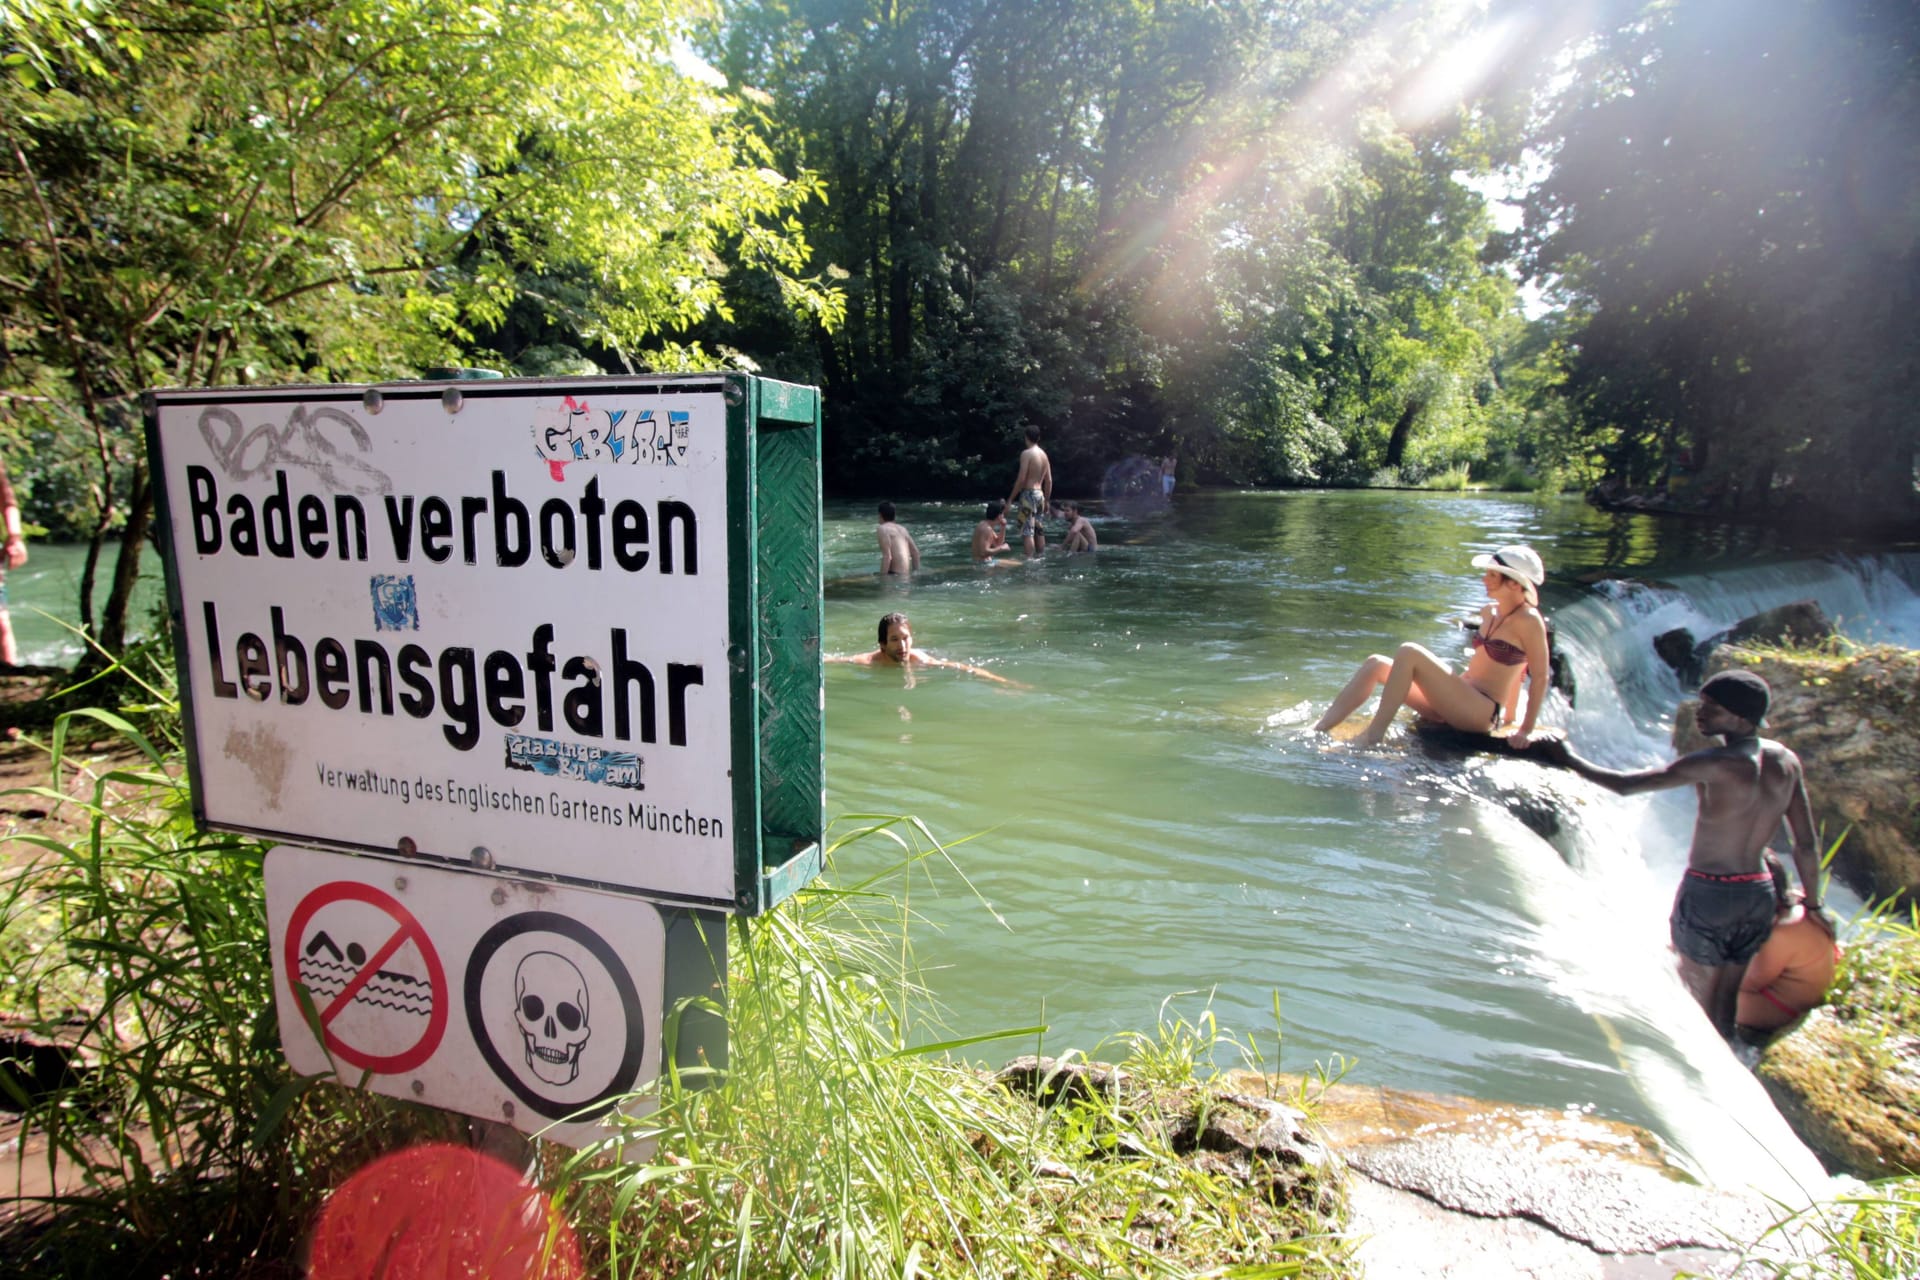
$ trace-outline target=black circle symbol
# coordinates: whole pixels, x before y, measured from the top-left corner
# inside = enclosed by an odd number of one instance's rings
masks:
[[[488,929],[476,943],[468,959],[463,985],[465,1011],[478,1049],[492,1071],[520,1101],[547,1119],[593,1120],[606,1113],[618,1099],[632,1091],[642,1066],[646,1041],[643,1012],[637,989],[620,956],[599,934],[577,919],[551,912],[527,912],[505,918]],[[502,1055],[488,1031],[481,989],[486,970],[496,953],[511,940],[522,935],[541,932],[557,934],[578,944],[600,962],[614,985],[624,1015],[626,1035],[621,1060],[607,1084],[584,1103],[568,1103],[548,1098],[530,1088]],[[568,1006],[574,1018],[579,1018],[579,1011]]]

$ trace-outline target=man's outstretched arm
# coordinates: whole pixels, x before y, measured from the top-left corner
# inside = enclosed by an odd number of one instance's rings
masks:
[[[914,658],[915,665],[925,665],[957,670],[967,674],[983,678],[1015,688],[1026,689],[1031,687],[997,674],[991,671],[959,661],[938,658],[923,654],[915,653]]]
[[[1702,753],[1694,753],[1655,768],[1631,771],[1613,770],[1588,761],[1574,753],[1563,738],[1533,743],[1529,750],[1539,758],[1562,767],[1624,796],[1706,782],[1712,770],[1712,761]]]

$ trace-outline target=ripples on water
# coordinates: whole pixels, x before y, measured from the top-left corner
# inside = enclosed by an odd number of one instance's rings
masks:
[[[1528,781],[1537,765],[1507,760],[1444,761],[1403,742],[1373,752],[1332,745],[1304,730],[1365,654],[1417,639],[1446,656],[1465,653],[1458,625],[1483,599],[1470,554],[1520,540],[1537,546],[1558,581],[1545,600],[1582,682],[1579,712],[1558,701],[1546,717],[1612,764],[1646,764],[1665,757],[1665,718],[1685,691],[1643,651],[1652,634],[1684,616],[1702,636],[1768,603],[1855,592],[1862,615],[1912,609],[1914,590],[1899,572],[1822,564],[1718,572],[1668,591],[1615,587],[1598,596],[1567,580],[1617,554],[1664,577],[1753,551],[1715,538],[1676,547],[1573,502],[1379,493],[1188,494],[1159,519],[1101,519],[1100,554],[985,570],[966,563],[975,507],[924,504],[901,511],[927,562],[911,583],[878,581],[870,507],[836,504],[826,518],[828,650],[870,649],[881,612],[908,611],[921,649],[990,667],[1034,687],[1023,693],[945,672],[905,689],[899,672],[828,667],[828,812],[914,812],[943,838],[974,837],[954,853],[1005,928],[950,874],[915,878],[916,948],[955,1033],[1047,1021],[1047,1049],[1090,1049],[1117,1032],[1152,1028],[1164,1008],[1194,1018],[1208,1007],[1285,1071],[1349,1059],[1354,1080],[1556,1107],[1584,1107],[1650,1127],[1711,1178],[1754,1177],[1753,1130],[1767,1152],[1757,1163],[1801,1177],[1817,1174],[1673,978],[1664,922],[1692,813],[1672,796],[1626,803],[1591,788],[1572,838],[1588,841],[1579,867],[1485,796]]]
[[[1554,576],[1545,599],[1579,683],[1578,709],[1556,701],[1545,722],[1569,727],[1587,755],[1624,768],[1665,759],[1672,707],[1687,693],[1651,656],[1650,637],[1680,624],[1702,637],[1760,608],[1813,595],[1856,636],[1920,644],[1920,563],[1911,554],[1799,559],[1760,533],[1601,515],[1574,501],[1363,492],[1181,495],[1169,513],[1128,521],[1092,513],[1102,552],[986,571],[967,563],[976,505],[922,504],[901,509],[927,565],[909,584],[878,581],[871,506],[833,503],[825,521],[828,650],[870,649],[880,613],[909,611],[921,648],[989,667],[1034,687],[1026,693],[943,671],[905,687],[898,671],[827,667],[828,813],[915,813],[946,841],[991,911],[952,872],[932,869],[902,884],[917,918],[912,942],[948,1023],[926,1038],[1047,1022],[1046,1049],[1094,1049],[1110,1036],[1209,1009],[1283,1071],[1346,1060],[1356,1081],[1596,1112],[1652,1128],[1704,1177],[1761,1180],[1783,1195],[1819,1174],[1674,980],[1664,924],[1691,820],[1690,798],[1672,793],[1625,802],[1591,787],[1575,795],[1565,836],[1550,845],[1488,797],[1539,782],[1538,766],[1513,760],[1440,758],[1401,741],[1374,752],[1333,745],[1304,731],[1363,657],[1413,638],[1449,657],[1465,654],[1458,622],[1482,602],[1470,554],[1520,540],[1537,546]],[[71,617],[78,549],[39,546],[8,583],[29,661],[69,661],[74,646],[34,605]],[[853,848],[840,872],[861,875],[893,859],[883,841]],[[1575,575],[1622,566],[1652,583],[1579,587]]]

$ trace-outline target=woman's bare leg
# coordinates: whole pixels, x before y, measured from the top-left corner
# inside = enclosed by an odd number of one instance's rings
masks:
[[[1491,719],[1490,698],[1453,672],[1433,654],[1418,644],[1406,643],[1395,654],[1373,720],[1356,741],[1367,746],[1381,742],[1400,707],[1412,702],[1417,711],[1437,715],[1457,729],[1484,729]]]
[[[1315,732],[1327,732],[1344,721],[1364,704],[1378,686],[1386,681],[1393,661],[1382,655],[1374,654],[1366,659],[1313,728]]]

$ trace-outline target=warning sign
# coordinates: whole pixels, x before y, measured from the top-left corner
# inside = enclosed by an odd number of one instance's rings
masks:
[[[607,1136],[597,1122],[614,1109],[633,1110],[627,1100],[658,1073],[666,932],[658,910],[643,901],[566,887],[290,847],[272,849],[264,866],[279,1024],[289,1064],[303,1074],[331,1075],[341,1083],[506,1123],[581,1146]]]
[[[464,987],[465,1011],[478,1049],[499,1080],[519,1099],[540,1114],[556,1119],[585,1111],[597,1115],[634,1087],[644,1054],[647,1021],[632,979],[614,948],[589,926],[574,918],[543,911],[508,917],[486,931],[468,957]]]
[[[390,895],[366,884],[336,880],[311,891],[296,906],[284,936],[284,971],[308,993],[326,1047],[334,1057],[354,1067],[377,1072],[409,1072],[428,1060],[440,1043],[447,1024],[449,999],[445,974],[437,952],[413,914]]]

